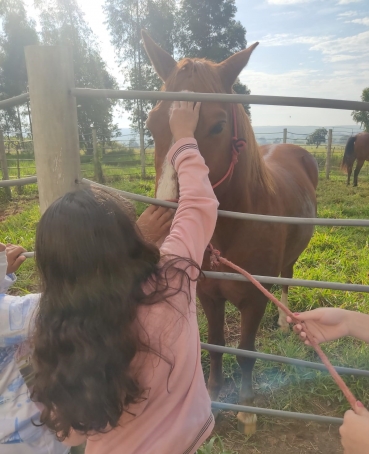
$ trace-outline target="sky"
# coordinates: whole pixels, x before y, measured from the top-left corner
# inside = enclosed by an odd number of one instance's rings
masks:
[[[369,0],[236,0],[237,12],[236,18],[246,27],[248,46],[258,40],[259,45],[253,53],[247,66],[240,75],[241,81],[247,85],[255,95],[271,95],[327,98],[336,99],[359,100],[363,89],[369,86]],[[307,126],[313,125],[322,126],[355,125],[351,117],[351,112],[328,109],[320,109],[253,105],[251,109],[253,125],[258,126],[296,125]],[[97,37],[104,58],[108,67],[122,86],[124,82],[115,60],[114,48],[110,43],[109,33],[104,23],[105,19],[102,8],[103,0],[79,0],[80,7],[84,11],[86,20]],[[117,115],[117,121],[120,127],[129,127],[128,116]],[[31,17],[33,12],[30,6]]]

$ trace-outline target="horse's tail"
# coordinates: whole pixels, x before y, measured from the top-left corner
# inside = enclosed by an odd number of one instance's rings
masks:
[[[341,166],[342,170],[343,170],[347,171],[348,167],[352,165],[355,159],[354,150],[354,146],[356,139],[357,136],[353,136],[348,139],[348,140],[346,144],[345,150],[342,163]]]

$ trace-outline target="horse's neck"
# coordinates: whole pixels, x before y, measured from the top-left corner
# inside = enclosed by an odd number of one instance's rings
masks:
[[[233,175],[231,180],[220,194],[219,201],[225,210],[245,212],[256,212],[262,199],[268,197],[272,177],[267,168],[263,157],[256,142],[255,137],[249,133],[247,141],[248,145],[243,153],[239,158],[238,163],[235,165]]]
[[[225,183],[223,188],[215,191],[220,205],[219,209],[238,212],[252,212],[254,203],[253,202],[256,188],[249,184],[248,185],[247,179],[242,176],[242,168],[238,166],[237,170],[235,169],[231,179],[229,183]]]

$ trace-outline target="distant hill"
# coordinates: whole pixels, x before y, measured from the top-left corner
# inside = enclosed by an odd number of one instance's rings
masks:
[[[287,127],[282,125],[280,126],[253,126],[253,129],[256,134],[267,133],[279,133],[283,134],[283,129],[287,128],[288,132],[296,134],[311,134],[315,130],[319,128],[325,127],[327,129],[333,129],[333,132],[347,134],[357,133],[361,131],[359,126],[346,125],[338,126],[328,126],[324,125],[316,126],[289,126]]]
[[[333,130],[333,143],[345,143],[348,137],[354,134],[361,132],[360,126],[344,125],[338,126],[286,126],[287,132],[288,141],[298,143],[306,143],[306,137],[317,129],[322,127]],[[285,126],[281,125],[282,126],[253,126],[257,141],[260,143],[272,143],[283,139],[283,130]],[[128,145],[130,140],[136,142],[135,146],[138,146],[139,140],[139,136],[135,132],[128,128],[120,128],[121,135],[118,140]]]
[[[354,135],[362,131],[358,126],[347,125],[333,126],[322,126],[287,126],[289,127],[281,126],[252,126],[259,144],[276,143],[282,141],[283,137],[283,129],[287,128],[287,142],[291,143],[302,144],[306,144],[306,137],[317,129],[324,127],[328,130],[333,129],[333,143],[345,144],[349,136]]]
[[[130,140],[135,141],[136,143],[134,147],[138,146],[139,140],[139,135],[129,128],[122,128],[118,131],[120,131],[120,135],[118,139],[118,141],[126,145],[129,145]]]

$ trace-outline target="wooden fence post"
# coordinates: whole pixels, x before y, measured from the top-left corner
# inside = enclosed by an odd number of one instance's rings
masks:
[[[104,181],[101,164],[100,162],[100,158],[97,145],[97,139],[96,128],[92,128],[93,149],[94,168],[95,178],[96,179],[98,183],[103,183]]]
[[[284,128],[283,131],[283,143],[287,143],[287,128]]]
[[[6,156],[5,146],[4,141],[3,132],[0,128],[0,161],[2,172],[2,179],[5,180],[9,180],[9,176],[8,171]],[[11,187],[7,187],[3,189],[5,189],[6,196],[10,201],[11,199]]]
[[[41,46],[35,45],[26,47],[25,52],[29,87],[35,156],[41,214],[43,213],[51,203],[68,192],[79,188],[80,176],[80,162],[76,98],[69,93],[74,86],[74,76],[72,48],[64,46]]]
[[[328,134],[327,154],[326,157],[326,179],[328,180],[330,176],[331,164],[331,157],[332,139],[332,129],[329,129]]]

